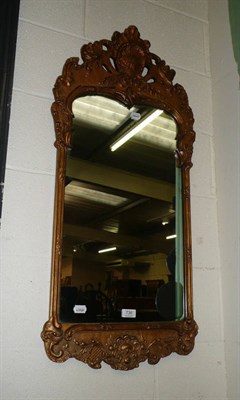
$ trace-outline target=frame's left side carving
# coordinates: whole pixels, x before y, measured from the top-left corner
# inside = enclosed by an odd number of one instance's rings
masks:
[[[62,75],[57,79],[54,89],[55,101],[51,107],[55,125],[57,156],[57,167],[55,194],[52,269],[49,319],[45,324],[41,335],[49,358],[53,361],[62,362],[72,357],[84,362],[94,368],[100,368],[102,360],[115,369],[126,370],[138,367],[139,363],[147,360],[151,364],[155,364],[162,358],[174,352],[186,355],[192,351],[198,328],[193,318],[192,293],[191,239],[190,216],[190,186],[189,171],[192,165],[191,160],[195,133],[193,129],[193,116],[185,90],[178,84],[173,85],[172,81],[175,74],[158,56],[149,52],[150,43],[141,39],[137,27],[131,26],[122,33],[114,32],[111,41],[103,40],[83,46],[81,51],[83,64],[78,65],[79,58],[71,58],[66,61]],[[145,323],[83,324],[75,325],[59,323],[59,305],[64,201],[64,182],[66,166],[66,152],[71,140],[72,115],[71,106],[75,98],[90,94],[100,94],[119,101],[129,107],[135,104],[143,104],[163,109],[174,117],[178,125],[176,158],[182,171],[183,185],[184,238],[185,270],[185,293],[186,299],[185,320],[180,321]]]

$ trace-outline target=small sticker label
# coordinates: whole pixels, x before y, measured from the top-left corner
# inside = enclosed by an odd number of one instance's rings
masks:
[[[136,112],[132,112],[130,116],[131,119],[135,121],[136,121],[140,120],[141,116],[141,114]]]
[[[80,314],[84,314],[86,313],[87,309],[86,305],[75,305],[73,309],[74,313]]]
[[[136,318],[136,309],[122,309],[121,312],[121,317],[124,318]]]

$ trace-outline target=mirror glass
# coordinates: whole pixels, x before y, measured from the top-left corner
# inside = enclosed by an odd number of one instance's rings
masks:
[[[183,318],[183,284],[182,206],[181,183],[181,169],[176,167],[174,153],[176,146],[176,136],[177,128],[173,118],[161,110],[137,105],[129,109],[118,102],[101,96],[85,96],[75,100],[72,105],[73,119],[71,147],[68,151],[66,171],[60,305],[60,321],[81,323],[162,321],[179,320]]]

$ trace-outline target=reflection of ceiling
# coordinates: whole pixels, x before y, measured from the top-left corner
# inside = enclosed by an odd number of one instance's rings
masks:
[[[91,189],[83,186],[77,181],[72,181],[66,186],[65,191],[65,197],[66,201],[70,202],[71,201],[66,199],[76,199],[78,202],[78,198],[87,199],[92,202],[101,203],[106,204],[112,206],[116,206],[124,204],[127,200],[126,198],[103,191]]]
[[[130,110],[125,107],[119,103],[113,100],[104,97],[98,96],[84,96],[86,97],[79,98],[74,101],[72,108],[76,123],[81,126],[97,128],[99,130],[107,131],[111,131],[115,130],[122,125],[125,121],[129,119],[131,113],[137,110],[137,107],[132,107]]]
[[[96,128],[99,130],[114,132],[121,127],[127,122],[131,122],[132,118],[136,118],[136,113],[140,111],[141,115],[148,109],[141,107],[133,107],[129,110],[118,102],[99,96],[87,96],[73,101],[73,112],[76,125],[92,128]],[[137,139],[156,145],[162,146],[166,148],[174,149],[175,147],[176,126],[174,120],[169,117],[164,113],[155,119],[139,133]],[[163,138],[167,141],[162,142]],[[158,134],[161,129],[161,135]]]
[[[172,244],[165,240],[169,230],[174,230],[174,211],[172,203],[135,194],[104,187],[94,184],[90,184],[74,180],[66,186],[65,206],[64,241],[66,248],[71,252],[75,245],[79,246],[86,251],[92,251],[96,254],[99,249],[113,245],[117,246],[117,253],[119,257],[131,257],[139,252],[147,254],[165,250]],[[163,216],[169,215],[169,224],[167,227],[162,225]],[[107,201],[111,197],[123,200],[118,202]],[[101,201],[97,201],[97,193],[99,193],[99,197]],[[102,202],[102,194],[106,201]]]
[[[168,181],[174,182],[175,178],[175,164],[173,155],[176,145],[175,139],[176,135],[176,125],[173,119],[164,112],[139,132],[129,141],[113,153],[109,150],[109,146],[120,136],[140,122],[131,119],[132,112],[136,116],[136,110],[142,119],[153,110],[145,107],[135,107],[129,110],[118,102],[99,96],[88,96],[74,101],[73,105],[74,121],[74,128],[72,138],[73,149],[70,155],[79,157],[83,159],[105,164],[114,168],[125,169],[130,172],[149,176]]]
[[[77,100],[73,104],[74,121],[72,139],[72,148],[69,152],[67,164],[67,174],[65,196],[64,227],[64,246],[63,250],[66,255],[72,252],[73,247],[81,249],[82,255],[96,257],[98,249],[110,246],[118,246],[115,253],[107,256],[101,255],[103,260],[110,260],[116,257],[128,258],[141,254],[149,254],[159,252],[168,253],[173,246],[172,241],[166,240],[166,236],[175,231],[175,213],[174,209],[175,183],[175,166],[174,155],[176,131],[175,122],[167,115],[163,113],[117,150],[113,154],[110,150],[110,144],[138,123],[131,118],[132,112],[134,118],[143,118],[151,112],[151,108],[135,107],[129,110],[117,102],[98,96],[88,96]],[[169,225],[162,226],[162,221],[165,216],[169,217]]]

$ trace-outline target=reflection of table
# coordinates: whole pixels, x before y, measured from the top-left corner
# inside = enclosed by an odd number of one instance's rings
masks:
[[[120,297],[117,299],[116,306],[117,318],[121,321],[126,320],[134,322],[138,321],[139,322],[144,321],[142,322],[149,321],[159,321],[159,315],[156,308],[155,303],[155,297]],[[131,309],[136,310],[136,318],[121,318],[121,309]]]
[[[140,299],[145,298],[143,299],[151,298],[155,299],[158,287],[160,287],[163,283],[164,285],[164,281],[160,279],[149,280],[145,280],[145,285],[141,280],[135,279],[122,279],[114,282],[112,286],[112,289],[116,291],[116,297],[119,298],[136,298]]]
[[[123,309],[123,308],[127,309],[146,310],[156,310],[155,303],[155,297],[118,297],[118,298],[116,302],[117,309]]]

